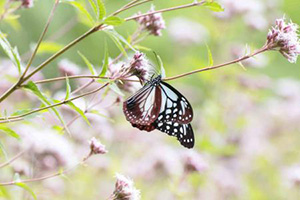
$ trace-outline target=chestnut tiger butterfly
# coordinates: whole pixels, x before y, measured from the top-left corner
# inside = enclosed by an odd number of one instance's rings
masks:
[[[123,104],[123,111],[127,120],[131,123],[133,127],[150,132],[155,129],[157,129],[171,136],[177,137],[177,138],[182,145],[187,148],[193,148],[195,140],[194,139],[194,135],[192,127],[190,123],[193,118],[193,111],[191,106],[187,99],[178,91],[170,85],[162,81],[161,74],[155,78],[149,81],[138,91],[132,96],[127,99]]]

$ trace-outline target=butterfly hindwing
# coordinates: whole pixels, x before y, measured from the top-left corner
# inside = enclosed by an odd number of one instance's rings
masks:
[[[177,137],[177,138],[181,144],[185,147],[189,148],[193,148],[194,144],[194,135],[192,127],[190,124],[181,124],[177,122],[173,122],[171,121],[167,122],[163,122],[155,121],[154,124],[155,128],[171,136]]]
[[[162,94],[162,101],[161,110],[160,114],[163,113],[165,114],[159,116],[161,121],[173,121],[178,122],[184,124],[190,123],[192,121],[193,117],[193,112],[192,108],[190,104],[184,96],[173,87],[165,82],[161,81],[160,88],[161,86]]]

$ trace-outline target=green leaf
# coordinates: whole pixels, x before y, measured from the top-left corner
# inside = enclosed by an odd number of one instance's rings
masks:
[[[106,73],[109,65],[109,54],[108,50],[107,43],[105,43],[105,52],[104,59],[100,74],[99,73],[100,78],[101,76],[105,76]]]
[[[220,4],[216,2],[206,2],[202,5],[204,6],[215,12],[220,12],[224,11],[224,10]]]
[[[119,17],[115,16],[111,16],[107,18],[106,18],[103,23],[109,25],[117,26],[120,25],[125,22],[125,20]]]
[[[32,197],[36,200],[37,200],[37,198],[35,194],[31,188],[27,185],[25,183],[19,182],[17,183],[15,183],[15,185],[21,187],[22,188],[31,194]]]
[[[121,35],[113,29],[111,30],[109,30],[112,34],[125,44],[128,46],[126,47],[128,47],[133,51],[137,51],[134,49],[135,48],[130,45],[132,44],[128,44],[130,43]]]
[[[39,89],[35,83],[31,81],[30,81],[23,87],[29,90],[35,94],[40,100],[43,103],[49,106],[50,105],[52,105],[50,101]],[[69,133],[69,131],[63,119],[58,110],[54,107],[50,109],[55,113],[55,114],[59,120],[64,126],[67,132]]]
[[[66,75],[66,93],[65,100],[69,99],[70,94],[71,90],[71,87],[69,81],[69,79]]]
[[[155,54],[157,53],[153,51],[154,54],[158,63],[159,67],[159,69],[158,70],[162,77],[163,78],[167,77],[166,76],[165,71],[162,60],[159,55]]]
[[[91,125],[88,119],[83,111],[73,103],[71,102],[69,102],[66,104],[74,110],[81,115],[81,116],[86,122],[89,126]]]
[[[76,8],[88,18],[90,22],[91,21],[93,24],[94,22],[94,20],[87,10],[78,2],[72,1],[65,1],[65,3],[67,3],[75,7]]]
[[[88,0],[93,10],[95,15],[97,16],[98,15],[97,12],[98,14],[98,9],[94,1],[95,0]]]
[[[91,63],[82,53],[78,51],[78,53],[81,57],[85,63],[86,65],[89,69],[92,74],[92,75],[96,75],[96,70],[95,70],[93,65]]]
[[[0,197],[4,197],[6,199],[12,199],[6,187],[4,187],[0,186]]]
[[[98,9],[98,19],[101,20],[105,17],[106,13],[106,9],[104,4],[102,0],[96,0]]]
[[[209,66],[213,66],[214,63],[211,51],[208,45],[206,44],[208,56],[209,64]]]
[[[13,48],[10,44],[8,40],[6,38],[4,34],[0,31],[0,44],[4,51],[17,68],[20,74],[22,70],[22,69],[20,56],[16,47]]]
[[[108,120],[113,123],[115,122],[115,120],[101,113],[97,110],[91,110],[90,113],[95,114],[104,118]]]
[[[147,47],[139,45],[136,45],[132,46],[136,49],[137,49],[141,51],[153,51],[153,50]]]
[[[112,39],[115,44],[123,54],[124,55],[127,57],[127,54],[124,47],[123,46],[118,37],[115,36],[111,31],[105,30],[103,31],[108,34],[108,36]]]
[[[39,48],[37,54],[50,53],[54,53],[58,51],[63,48],[63,45],[57,43],[55,42],[45,41],[41,43]]]
[[[6,151],[3,144],[2,144],[0,140],[0,150],[3,155],[6,159],[7,160],[8,159]]]
[[[116,84],[117,83],[111,83],[109,86],[109,88],[115,92],[117,94],[121,96],[125,96]]]
[[[15,131],[4,125],[0,125],[0,131],[5,133],[6,134],[19,140],[20,140],[20,137]]]

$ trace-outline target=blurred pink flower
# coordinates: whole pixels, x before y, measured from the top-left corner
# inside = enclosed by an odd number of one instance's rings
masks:
[[[162,35],[161,30],[165,29],[165,22],[163,18],[161,13],[157,13],[153,14],[150,14],[136,19],[136,21],[140,24],[142,28],[150,32],[150,34],[157,36],[161,36]],[[155,11],[154,5],[152,5],[150,10],[147,12],[150,13]],[[140,15],[142,13],[140,12],[136,15]]]
[[[76,75],[80,74],[81,70],[80,67],[68,60],[66,59],[61,60],[58,64],[58,67],[59,71],[62,76],[68,75],[69,76]]]
[[[106,150],[104,145],[94,137],[89,141],[90,146],[91,154],[105,154],[109,151]]]
[[[195,151],[188,151],[184,153],[182,157],[185,171],[190,173],[193,172],[201,172],[207,169],[208,168],[208,164],[206,163],[201,155]]]
[[[200,23],[194,22],[188,19],[180,17],[178,17],[171,20],[168,30],[169,33],[172,38],[173,39],[183,45],[187,45],[196,43],[197,44],[203,44],[201,43],[207,42],[207,40],[209,36],[208,30],[203,26]]]
[[[112,199],[119,200],[137,200],[141,199],[140,194],[140,193],[134,186],[133,181],[126,177],[120,174],[116,174],[117,181],[116,181],[114,193],[113,192],[114,198]]]
[[[291,21],[287,24],[284,16],[283,18],[277,19],[276,22],[275,26],[274,26],[270,29],[268,34],[267,37],[267,43],[270,49],[278,49],[280,53],[292,63],[296,63],[298,55],[300,54],[300,41],[298,33],[298,30],[299,26]]]

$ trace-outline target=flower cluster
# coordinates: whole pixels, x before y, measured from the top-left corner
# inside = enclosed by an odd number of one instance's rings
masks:
[[[279,49],[280,53],[285,57],[287,58],[289,62],[294,63],[296,63],[298,55],[300,54],[300,41],[297,31],[298,33],[298,25],[292,22],[287,23],[285,22],[285,18],[280,19],[276,19],[276,25],[270,29],[267,38],[267,44],[270,49]]]
[[[150,34],[157,36],[161,36],[162,35],[161,30],[165,29],[165,22],[163,18],[162,17],[161,13],[153,13],[155,14],[151,14],[137,18],[136,20],[142,27],[144,29],[150,32]],[[151,13],[155,11],[153,4],[151,8],[148,12],[149,13]],[[142,14],[139,11],[138,15]]]
[[[142,197],[140,197],[140,192],[134,187],[133,182],[133,181],[120,174],[116,174],[117,181],[115,185],[114,195],[116,200],[138,200]]]
[[[144,82],[148,80],[149,76],[151,73],[151,66],[148,60],[144,54],[140,52],[136,52],[133,57],[132,60],[128,61],[128,64],[124,62],[119,63],[110,66],[109,70],[111,77],[116,78],[128,78],[132,76],[136,76],[140,81],[140,82]]]
[[[99,142],[96,138],[93,137],[90,141],[89,140],[90,146],[91,154],[104,154],[108,152],[105,148],[105,146]]]

